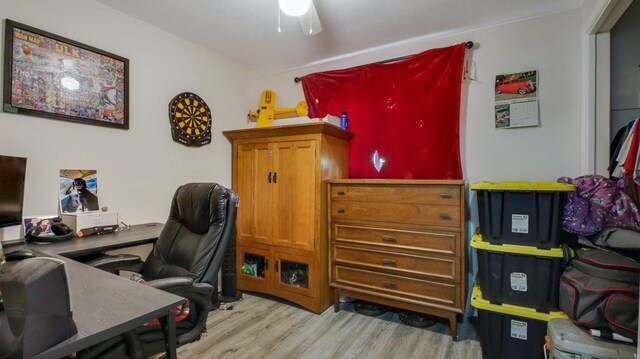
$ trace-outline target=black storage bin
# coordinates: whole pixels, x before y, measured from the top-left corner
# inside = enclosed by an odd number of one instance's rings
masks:
[[[477,197],[481,232],[484,240],[493,244],[512,244],[534,246],[540,248],[551,248],[560,246],[563,233],[562,228],[563,208],[565,200],[565,193],[575,191],[575,186],[571,185],[551,182],[480,182],[472,185],[471,189],[477,191]]]
[[[477,249],[478,267],[478,282],[483,294],[483,298],[493,303],[500,304],[504,303],[533,308],[542,312],[559,311],[559,281],[563,271],[563,252],[561,248],[545,249],[538,249],[534,247],[513,245],[494,245],[483,241],[483,237],[477,233],[472,237],[471,246]]]
[[[478,323],[477,330],[484,359],[544,359],[544,351],[545,337],[547,330],[547,322],[554,318],[567,318],[563,312],[539,313],[533,309],[505,304],[501,305],[493,304],[483,298],[479,287],[476,283],[473,291],[471,303],[478,311]]]

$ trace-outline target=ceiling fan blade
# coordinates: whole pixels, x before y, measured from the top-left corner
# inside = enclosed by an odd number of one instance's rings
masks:
[[[314,35],[322,31],[322,26],[319,19],[313,0],[310,5],[310,8],[307,14],[302,15],[298,17],[304,34],[308,36]]]

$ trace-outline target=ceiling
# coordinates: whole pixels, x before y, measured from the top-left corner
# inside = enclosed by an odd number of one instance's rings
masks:
[[[324,31],[312,36],[304,36],[298,19],[281,14],[282,33],[277,32],[277,0],[95,0],[110,7],[218,53],[246,67],[266,75],[275,74],[316,64],[408,40],[444,34],[538,16],[580,7],[584,0],[334,0],[313,0]]]

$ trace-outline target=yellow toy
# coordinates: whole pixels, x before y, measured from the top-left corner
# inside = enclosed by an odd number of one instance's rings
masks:
[[[276,93],[272,90],[264,90],[261,95],[260,108],[256,111],[250,111],[248,117],[258,120],[257,127],[271,127],[275,118],[281,118],[299,116],[308,116],[308,107],[305,101],[299,101],[295,108],[275,108],[276,100]]]

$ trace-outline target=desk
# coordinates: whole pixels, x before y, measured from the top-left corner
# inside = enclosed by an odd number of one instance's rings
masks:
[[[34,242],[29,242],[25,244],[9,246],[5,247],[5,254],[19,249],[44,250],[69,258],[73,258],[91,254],[95,254],[111,250],[156,242],[163,227],[162,223],[149,223],[130,226],[130,230],[123,230],[113,233],[98,235],[94,235],[81,238],[73,238],[67,241],[62,242],[45,244]]]
[[[176,358],[176,344],[175,319],[172,309],[182,301],[181,297],[147,286],[141,285],[137,283],[65,258],[49,252],[40,250],[37,254],[61,259],[65,261],[65,267],[69,280],[73,318],[78,329],[77,334],[53,347],[35,356],[34,359],[52,359],[66,356],[138,327],[155,318],[163,318],[162,323],[166,325],[165,340],[167,344],[167,358]]]

